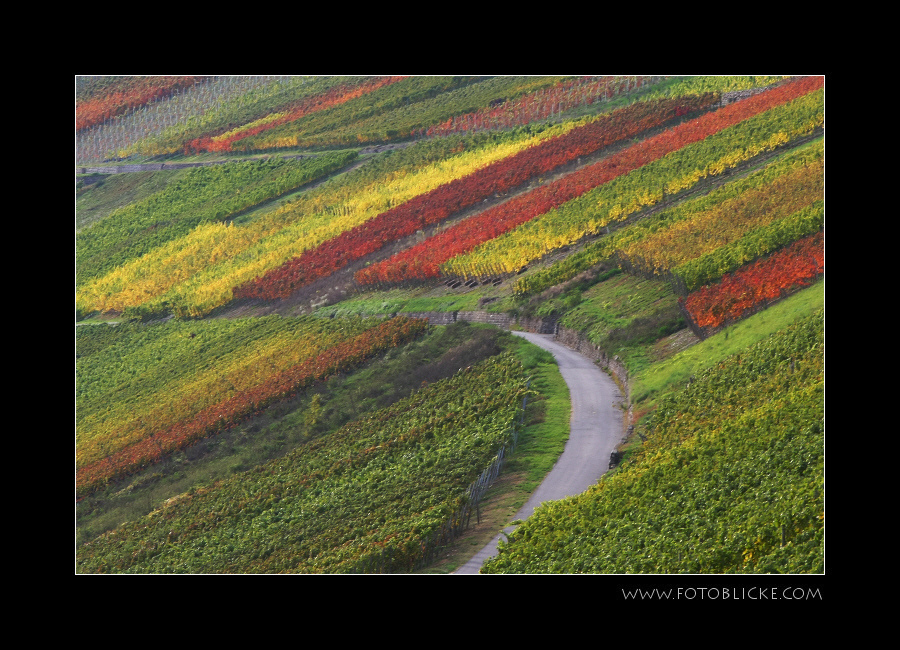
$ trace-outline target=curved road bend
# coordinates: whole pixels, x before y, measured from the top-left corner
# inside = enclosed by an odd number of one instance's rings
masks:
[[[545,479],[514,518],[523,520],[530,516],[541,503],[580,494],[600,479],[601,475],[607,471],[610,457],[622,435],[622,412],[618,407],[623,399],[616,383],[589,359],[553,340],[553,336],[523,332],[512,332],[551,352],[570,391],[571,405],[570,436],[559,459]],[[486,559],[495,555],[502,532],[453,574],[477,574]],[[504,528],[504,533],[510,533],[515,527]]]

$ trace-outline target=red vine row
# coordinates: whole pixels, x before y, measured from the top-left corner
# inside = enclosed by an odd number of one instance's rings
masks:
[[[715,94],[637,103],[492,164],[480,170],[420,195],[306,252],[264,275],[234,290],[235,298],[273,299],[286,297],[299,288],[330,274],[400,238],[410,235],[427,226],[437,223],[498,193],[504,193],[528,181],[574,160],[663,124],[677,117],[710,107],[718,100]]]
[[[79,496],[84,496],[109,481],[124,477],[161,460],[164,456],[206,437],[222,432],[249,416],[336,372],[352,368],[378,352],[401,344],[419,335],[427,325],[427,320],[398,317],[380,324],[293,367],[273,375],[253,388],[237,393],[229,399],[205,409],[189,420],[177,423],[100,461],[79,469],[76,474],[76,491]]]
[[[742,319],[799,288],[807,286],[824,272],[824,233],[820,232],[800,240],[776,253],[725,276],[720,282],[695,291],[680,301],[693,324],[702,331],[709,331]]]

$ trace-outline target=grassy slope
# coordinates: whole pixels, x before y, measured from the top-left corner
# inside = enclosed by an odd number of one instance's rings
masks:
[[[650,366],[635,375],[632,381],[632,402],[645,409],[651,406],[667,393],[682,385],[703,368],[711,367],[724,358],[745,349],[775,332],[785,328],[796,320],[824,306],[824,280],[771,306],[762,312],[736,324],[690,348]]]

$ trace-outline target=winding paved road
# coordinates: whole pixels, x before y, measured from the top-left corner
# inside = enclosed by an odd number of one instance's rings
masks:
[[[551,352],[556,360],[563,378],[569,387],[572,411],[570,423],[570,435],[563,452],[551,471],[514,518],[522,520],[528,518],[541,503],[580,494],[598,481],[607,470],[611,453],[621,439],[623,415],[619,407],[623,398],[615,382],[589,359],[555,341],[552,336],[522,332],[512,332]],[[453,574],[477,574],[486,559],[495,555],[500,536],[515,529],[510,525],[506,529]]]

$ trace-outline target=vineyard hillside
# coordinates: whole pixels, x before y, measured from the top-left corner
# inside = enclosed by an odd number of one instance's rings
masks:
[[[590,358],[618,384],[623,400],[616,435],[622,440],[610,458],[582,459],[605,470],[600,481],[581,495],[546,503],[508,533],[481,573],[824,575],[824,347],[825,157],[823,76],[299,76],[254,76],[75,76],[75,129],[75,572],[79,574],[452,573],[504,528],[558,459],[569,433],[570,394],[551,355],[511,331],[539,332]]]

